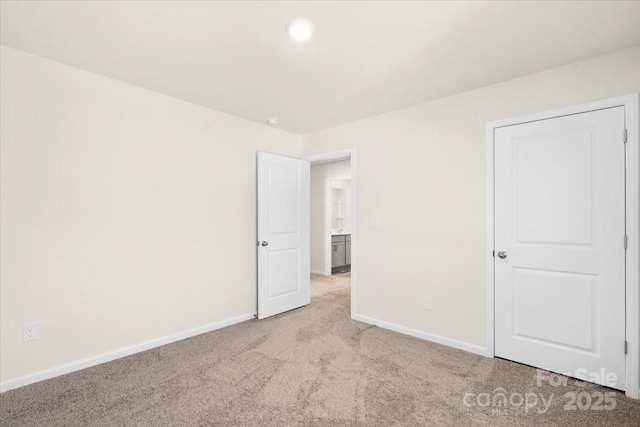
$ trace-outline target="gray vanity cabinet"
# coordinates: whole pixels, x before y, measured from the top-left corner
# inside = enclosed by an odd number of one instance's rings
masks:
[[[345,254],[346,246],[344,241],[340,242],[332,242],[332,268],[341,267],[345,265]]]
[[[351,240],[351,236],[339,235],[335,235],[331,237],[332,241],[332,268],[342,267],[350,264],[351,256],[350,252]]]
[[[347,237],[346,235],[345,252],[346,265],[350,265],[351,263],[351,237],[349,234]]]

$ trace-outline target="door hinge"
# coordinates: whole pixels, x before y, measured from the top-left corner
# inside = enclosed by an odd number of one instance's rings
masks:
[[[492,254],[493,257],[495,257],[495,249]]]
[[[624,249],[626,250],[628,247],[628,237],[625,233],[624,238]]]
[[[628,343],[625,339],[624,348],[625,355],[628,354]]]
[[[627,143],[627,136],[628,132],[627,129],[624,129],[623,138],[623,143]]]

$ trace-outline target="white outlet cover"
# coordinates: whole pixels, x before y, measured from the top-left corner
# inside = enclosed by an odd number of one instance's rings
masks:
[[[374,230],[378,230],[380,227],[380,220],[376,218],[372,218],[374,219],[369,219],[369,229]]]
[[[32,341],[37,340],[38,336],[38,325],[35,321],[31,323],[23,324],[22,335],[22,341],[24,342],[28,342]]]
[[[425,297],[424,300],[424,309],[430,311],[432,310],[432,301],[430,297]]]

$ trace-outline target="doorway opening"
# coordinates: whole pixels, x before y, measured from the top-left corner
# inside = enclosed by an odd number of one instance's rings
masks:
[[[330,220],[331,252],[331,275],[349,273],[351,268],[351,233],[352,227],[350,214],[351,206],[351,177],[347,178],[331,179],[331,163],[329,163],[329,177],[328,188],[326,192],[327,198],[324,203],[329,210],[325,210],[325,218]],[[350,176],[350,169],[349,160],[343,160],[348,163],[342,168],[347,170]],[[326,246],[326,242],[322,241],[322,246]],[[312,251],[312,258],[314,254]]]
[[[329,292],[343,292],[346,298],[350,297],[350,312],[354,313],[354,288],[356,224],[355,169],[355,149],[348,149],[305,157],[311,164],[310,181],[310,251],[311,299]]]

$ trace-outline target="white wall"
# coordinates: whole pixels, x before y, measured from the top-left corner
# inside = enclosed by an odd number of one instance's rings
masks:
[[[22,376],[238,316],[256,312],[256,257],[255,168],[256,149],[298,157],[299,137],[2,46],[1,51],[1,289],[0,380],[4,383]],[[39,340],[23,344],[20,339],[23,322],[39,321]]]
[[[325,253],[324,242],[326,230],[325,229],[325,203],[326,185],[327,163],[320,165],[312,165],[310,169],[310,253],[311,257],[310,266],[311,272],[317,274],[331,274],[325,270]]]
[[[326,240],[329,239],[329,230],[325,230],[326,202],[327,181],[332,179],[351,178],[351,167],[350,160],[339,161],[311,166],[311,199],[310,203],[311,215],[311,233],[310,240],[311,262],[311,271],[320,274],[330,274],[330,271],[325,271],[325,250]]]
[[[485,341],[484,244],[484,124],[488,121],[636,92],[640,92],[640,46],[570,65],[317,132],[302,137],[302,156],[353,147],[357,147],[357,230],[358,236],[356,273],[357,277],[354,314],[384,321],[426,336],[439,336],[483,349]],[[368,230],[368,218],[379,218],[381,229]],[[425,295],[433,298],[432,312],[422,309]]]
[[[0,354],[0,379],[3,383],[25,375],[255,311],[255,150],[263,150],[294,156],[300,155],[299,137],[4,47],[0,54],[1,115]],[[357,146],[358,158],[358,283],[355,313],[476,346],[484,346],[484,242],[483,131],[487,121],[640,91],[640,47],[604,56],[303,136],[301,148],[303,156]],[[20,334],[23,323],[37,320],[40,326],[40,340],[23,345]],[[380,218],[381,230],[368,230],[367,218]],[[423,311],[423,295],[433,297],[433,312]]]

